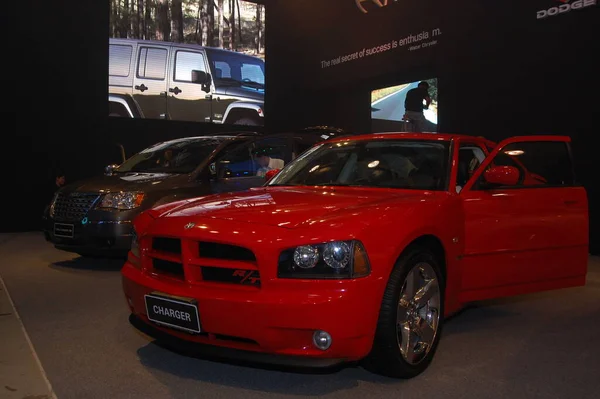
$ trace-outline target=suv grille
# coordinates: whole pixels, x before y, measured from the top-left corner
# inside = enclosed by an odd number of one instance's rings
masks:
[[[87,193],[76,192],[68,194],[59,193],[53,207],[53,218],[64,221],[79,221],[83,219],[99,197],[99,193]]]

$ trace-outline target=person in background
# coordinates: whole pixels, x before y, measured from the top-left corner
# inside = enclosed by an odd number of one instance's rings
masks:
[[[418,84],[417,88],[413,88],[407,92],[405,102],[405,112],[404,119],[413,122],[414,132],[424,132],[435,131],[433,124],[426,119],[424,114],[424,110],[428,109],[432,101],[428,91],[429,89],[429,83],[423,81]]]
[[[50,186],[48,189],[48,193],[51,200],[56,192],[61,188],[65,186],[66,182],[66,177],[63,169],[59,165],[55,165],[51,170],[50,181],[48,182]]]
[[[168,168],[169,167],[173,166],[173,151],[172,149],[168,149],[164,151],[163,157],[162,161],[161,159],[157,160],[157,164],[158,164],[162,167]]]
[[[259,166],[256,176],[264,177],[269,170],[279,169],[283,168],[285,163],[282,159],[272,158],[268,155],[269,148],[260,148],[253,151],[255,159]]]
[[[40,201],[44,201],[42,209],[45,214],[50,206],[56,192],[66,185],[66,176],[64,170],[60,166],[56,165],[50,168],[50,173],[47,178],[45,193],[44,198],[40,197]]]

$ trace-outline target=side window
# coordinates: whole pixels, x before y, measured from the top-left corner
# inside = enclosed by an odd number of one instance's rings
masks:
[[[294,141],[294,146],[293,151],[291,155],[291,160],[293,160],[312,147],[318,141],[314,140],[311,140],[307,138],[295,138]]]
[[[456,181],[457,188],[457,192],[460,192],[462,188],[466,184],[473,174],[481,164],[485,158],[485,153],[481,147],[473,144],[460,144],[458,160],[457,183]]]
[[[110,45],[109,50],[109,75],[112,76],[126,77],[129,76],[129,72],[131,60],[132,52],[133,50],[131,46],[125,45]]]
[[[224,78],[231,78],[231,69],[228,63],[221,61],[215,61],[214,64],[215,74],[215,78],[219,79]]]
[[[278,138],[272,138],[256,141],[252,146],[252,152],[255,164],[257,165],[256,176],[264,176],[269,170],[278,169],[282,169],[285,165],[291,161],[291,147],[290,149],[288,138]]]
[[[264,75],[260,66],[256,64],[241,64],[241,70],[242,80],[248,80],[262,84],[264,84]]]
[[[564,142],[550,141],[541,141],[537,142],[523,142],[510,144],[505,147],[494,161],[494,165],[501,165],[516,166],[521,172],[521,184],[524,186],[537,186],[541,185],[552,186],[573,186],[575,182],[570,154],[568,144]]]
[[[175,62],[174,80],[184,82],[192,82],[192,70],[205,71],[205,65],[204,56],[202,53],[185,51],[176,51]]]
[[[252,177],[256,175],[256,167],[253,161],[250,148],[246,144],[238,146],[234,146],[224,151],[223,155],[219,157],[214,168],[214,173],[220,178]]]
[[[166,74],[167,56],[167,50],[162,48],[156,48],[144,47],[140,49],[140,54],[138,63],[137,76],[141,78],[161,80],[165,79]]]

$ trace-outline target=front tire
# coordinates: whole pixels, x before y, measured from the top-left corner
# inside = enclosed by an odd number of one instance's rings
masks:
[[[399,258],[390,276],[383,298],[373,346],[371,352],[363,362],[365,369],[378,374],[394,378],[412,378],[420,374],[428,368],[436,351],[441,336],[444,310],[444,283],[439,262],[431,251],[425,248],[412,248]]]

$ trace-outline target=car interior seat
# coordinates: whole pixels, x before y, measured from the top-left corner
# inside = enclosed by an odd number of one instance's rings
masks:
[[[417,169],[413,170],[409,176],[412,181],[412,186],[417,189],[432,190],[438,189],[439,185],[442,180],[442,169],[438,162],[431,160],[424,160]]]

